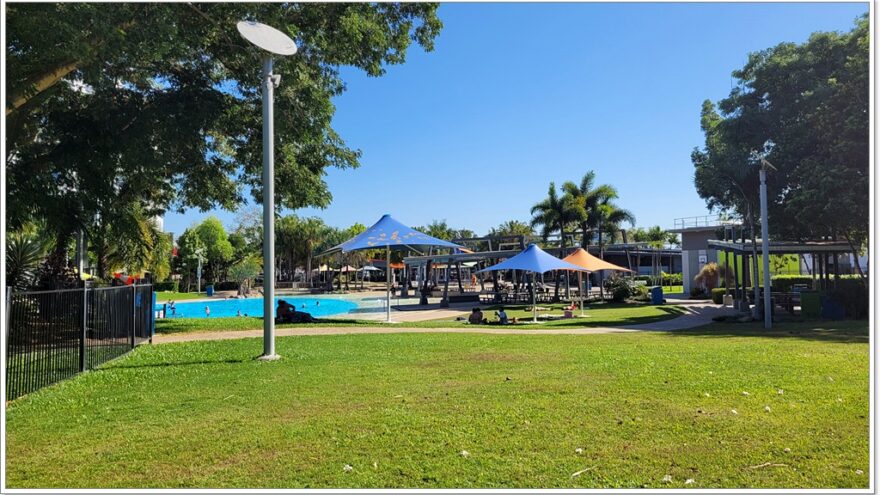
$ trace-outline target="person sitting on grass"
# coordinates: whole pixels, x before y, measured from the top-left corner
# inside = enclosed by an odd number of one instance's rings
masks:
[[[499,307],[498,311],[495,312],[495,314],[498,318],[498,324],[505,325],[509,324],[510,323],[508,319],[508,317],[503,307]]]
[[[468,321],[469,324],[485,324],[486,320],[483,318],[483,314],[479,307],[472,308],[472,312],[469,316]]]
[[[279,300],[276,315],[276,322],[281,323],[311,323],[316,321],[310,314],[302,311],[297,312],[295,306],[289,304],[283,300]]]

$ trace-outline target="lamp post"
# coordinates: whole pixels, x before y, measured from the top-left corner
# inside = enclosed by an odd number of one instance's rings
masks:
[[[264,277],[263,306],[264,350],[260,360],[274,360],[280,357],[275,353],[274,330],[274,209],[274,147],[273,102],[274,90],[280,83],[280,75],[273,74],[273,54],[285,56],[294,54],[297,50],[296,44],[284,33],[267,25],[251,21],[239,21],[236,28],[244,39],[269,53],[262,56],[262,77],[263,145],[263,256]]]
[[[771,302],[769,263],[768,214],[768,205],[766,179],[766,168],[775,169],[766,159],[761,158],[761,167],[759,171],[760,185],[760,205],[762,237],[763,278],[764,296],[764,328],[769,329],[772,327]]]

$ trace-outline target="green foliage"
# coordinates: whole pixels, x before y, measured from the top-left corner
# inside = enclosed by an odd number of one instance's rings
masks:
[[[237,262],[230,267],[228,271],[228,276],[234,281],[238,283],[240,294],[247,294],[253,281],[262,271],[262,259],[258,256],[249,256]]]
[[[868,317],[870,308],[869,303],[869,289],[861,280],[847,279],[837,281],[837,287],[833,287],[826,292],[831,298],[844,306],[845,313],[847,318],[856,319],[864,319]]]
[[[776,169],[767,174],[771,236],[794,240],[839,235],[851,243],[854,252],[858,252],[866,240],[869,222],[869,19],[863,15],[849,33],[814,33],[805,44],[782,43],[772,48],[751,54],[745,66],[733,74],[738,80],[737,87],[716,105],[708,100],[703,104],[701,126],[706,138],[704,147],[692,152],[697,190],[711,208],[734,211],[754,224],[758,208],[758,163],[753,153],[763,153]]]
[[[659,226],[654,226],[646,230],[638,227],[630,229],[627,233],[629,238],[628,241],[638,243],[648,243],[650,247],[659,248],[663,248],[669,245],[675,246],[680,244],[677,234],[671,233],[664,230]]]
[[[566,202],[570,202],[573,206],[575,222],[581,229],[582,237],[581,246],[585,248],[591,243],[592,235],[597,234],[600,247],[604,245],[603,240],[603,234],[608,234],[612,239],[620,232],[622,223],[635,224],[635,216],[627,210],[619,208],[614,202],[618,197],[618,192],[613,186],[605,185],[593,186],[595,179],[595,172],[591,170],[583,176],[579,185],[572,182],[565,182],[562,187]]]
[[[56,3],[11,4],[6,10],[7,219],[12,229],[32,220],[44,220],[63,250],[74,232],[98,222],[115,226],[114,209],[139,204],[147,217],[169,210],[235,208],[249,191],[261,203],[262,140],[260,130],[260,51],[239,38],[234,25],[242,19],[258,19],[295,37],[300,49],[296,56],[277,58],[274,70],[284,78],[275,93],[275,131],[278,136],[275,152],[276,205],[281,209],[328,205],[332,197],[323,179],[328,167],[347,168],[359,166],[360,152],[350,148],[331,126],[335,108],[332,100],[345,91],[340,69],[345,66],[380,77],[388,66],[403,63],[413,42],[430,51],[442,25],[436,14],[438,4],[201,3]],[[51,259],[62,264],[65,257],[59,252]],[[130,263],[137,265],[146,258],[139,254]],[[98,257],[107,260],[106,243]],[[148,242],[135,248],[149,251]]]
[[[711,298],[714,304],[723,304],[723,296],[725,295],[726,289],[724,288],[714,288],[710,290]],[[731,294],[733,293],[731,290]]]
[[[634,295],[635,292],[634,285],[628,278],[620,276],[613,276],[604,280],[604,288],[611,294],[613,302],[622,302]]]
[[[224,227],[218,218],[212,216],[207,218],[195,227],[195,232],[204,247],[204,258],[207,262],[204,267],[205,271],[205,277],[209,283],[219,281],[218,275],[226,268],[228,262],[232,260],[234,251]]]
[[[32,286],[36,280],[38,270],[46,255],[46,246],[33,231],[24,231],[10,232],[6,233],[6,248],[5,259],[6,281],[7,286],[19,291],[24,290]]]
[[[532,226],[525,222],[517,220],[510,220],[500,224],[498,227],[490,229],[488,236],[514,236],[523,235],[528,237],[534,234]]]

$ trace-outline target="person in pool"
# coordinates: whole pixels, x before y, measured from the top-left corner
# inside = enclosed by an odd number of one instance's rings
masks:
[[[205,306],[205,310],[206,318],[209,317],[210,317],[210,308],[209,306]]]

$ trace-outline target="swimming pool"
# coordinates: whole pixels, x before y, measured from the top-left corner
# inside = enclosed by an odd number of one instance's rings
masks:
[[[195,302],[176,302],[174,313],[168,308],[168,317],[202,318],[206,317],[205,310],[206,306],[210,308],[210,317],[236,317],[240,311],[243,316],[263,317],[263,298],[249,298],[245,299],[229,299]],[[307,312],[316,317],[328,316],[347,313],[358,308],[358,304],[353,301],[336,299],[295,297],[283,297],[276,297],[273,307],[277,309],[277,302],[282,299],[295,306],[297,311]],[[163,304],[159,304],[157,309],[161,309]]]

